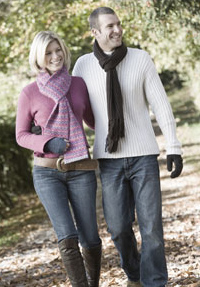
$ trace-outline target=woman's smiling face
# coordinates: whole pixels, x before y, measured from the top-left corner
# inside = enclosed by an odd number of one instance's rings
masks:
[[[51,41],[47,47],[45,54],[45,59],[46,67],[44,67],[48,70],[50,74],[53,74],[62,68],[64,63],[64,54],[59,44],[56,40]]]

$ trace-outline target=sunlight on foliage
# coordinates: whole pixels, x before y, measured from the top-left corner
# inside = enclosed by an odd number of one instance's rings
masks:
[[[28,58],[29,48],[34,36],[38,31],[45,30],[52,30],[59,33],[71,50],[72,56],[72,68],[75,61],[79,56],[92,50],[92,39],[87,19],[91,11],[98,6],[110,6],[116,11],[122,21],[124,32],[124,40],[129,46],[142,48],[148,51],[153,59],[159,72],[167,71],[177,71],[182,79],[187,82],[190,82],[199,103],[200,99],[199,93],[200,89],[200,84],[196,76],[199,70],[200,38],[200,21],[199,17],[200,9],[200,5],[199,1],[189,0],[165,1],[149,0],[151,1],[141,0],[134,1],[124,0],[111,1],[107,0],[96,1],[90,0],[79,1],[59,0],[54,1],[36,0],[31,1],[25,0],[5,1],[1,0],[0,29],[1,36],[0,51],[0,64],[1,72],[7,72],[17,74],[21,74],[25,77],[29,75]]]

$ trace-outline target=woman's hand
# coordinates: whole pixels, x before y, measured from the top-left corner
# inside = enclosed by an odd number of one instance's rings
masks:
[[[45,144],[44,149],[45,152],[49,152],[57,154],[62,155],[65,153],[66,153],[67,149],[69,148],[70,144],[68,140],[64,138],[54,138],[50,140]]]

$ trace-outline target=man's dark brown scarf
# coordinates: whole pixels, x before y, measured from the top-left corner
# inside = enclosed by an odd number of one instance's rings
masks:
[[[123,44],[119,47],[116,48],[114,52],[110,55],[106,55],[95,40],[94,47],[94,54],[99,61],[100,66],[104,69],[107,74],[106,81],[107,102],[108,114],[108,133],[106,141],[106,149],[109,153],[116,152],[118,146],[118,142],[120,138],[124,137],[124,125],[123,106],[123,102],[120,85],[118,79],[116,67],[123,59],[126,55],[127,51],[127,47]]]

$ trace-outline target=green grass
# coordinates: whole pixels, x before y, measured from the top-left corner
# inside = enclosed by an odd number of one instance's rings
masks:
[[[178,90],[173,91],[173,94],[169,93],[169,97],[172,107],[174,115],[177,120],[177,127],[188,126],[192,128],[200,125],[200,112],[194,102],[194,98],[192,97],[190,88],[186,87],[183,88]]]
[[[0,225],[0,247],[8,246],[8,247],[21,241],[30,231],[38,228],[38,224],[42,223],[47,217],[45,212],[35,193],[32,194],[24,195],[14,199],[14,208],[5,210],[4,214],[5,218],[1,220]]]
[[[184,87],[183,89],[177,90],[170,95],[169,96],[170,100],[177,123],[177,131],[178,137],[182,144],[183,148],[183,156],[185,165],[193,165],[196,172],[200,171],[200,112],[194,102],[194,99],[191,94],[191,89]]]

